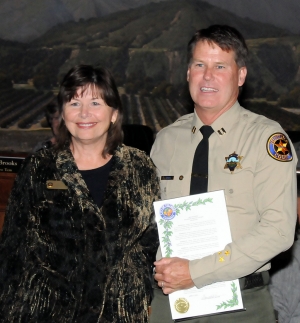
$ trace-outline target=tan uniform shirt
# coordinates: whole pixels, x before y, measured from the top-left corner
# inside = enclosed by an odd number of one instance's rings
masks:
[[[214,282],[236,279],[252,273],[258,270],[262,271],[270,268],[269,262],[274,256],[290,247],[293,242],[296,219],[296,169],[297,159],[293,146],[289,147],[293,157],[291,161],[278,161],[269,155],[267,141],[275,133],[282,133],[287,136],[279,124],[263,116],[255,114],[243,108],[236,102],[230,109],[223,114],[211,125],[214,131],[209,140],[209,168],[208,191],[224,189],[233,242],[227,245],[221,252],[196,260],[190,261],[190,271],[192,279],[198,288]],[[151,152],[151,156],[157,168],[161,186],[162,199],[167,199],[189,195],[191,173],[194,153],[198,144],[202,139],[202,135],[199,129],[203,124],[196,114],[192,113],[179,118],[175,123],[161,130],[158,134]],[[226,163],[225,158],[235,152],[239,157],[241,167],[237,164],[233,172],[224,167]],[[174,176],[174,180],[164,180],[161,176]],[[156,258],[161,258],[160,249]]]

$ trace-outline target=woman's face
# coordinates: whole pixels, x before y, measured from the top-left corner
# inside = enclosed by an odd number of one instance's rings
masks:
[[[105,142],[106,144],[107,133],[111,123],[116,121],[118,111],[114,109],[106,104],[99,93],[93,88],[89,87],[82,91],[84,89],[79,88],[74,98],[63,106],[62,117],[68,130],[71,134],[73,143],[74,141],[86,144],[93,143],[102,143],[104,148]]]

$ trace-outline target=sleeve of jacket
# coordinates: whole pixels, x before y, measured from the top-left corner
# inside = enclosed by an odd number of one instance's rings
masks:
[[[190,270],[193,281],[198,288],[215,282],[236,279],[252,273],[262,267],[267,263],[276,255],[290,247],[293,243],[297,212],[296,207],[297,196],[296,193],[296,171],[297,157],[292,146],[292,151],[294,157],[292,161],[284,162],[276,160],[269,155],[266,148],[266,144],[272,130],[266,129],[261,136],[261,140],[257,148],[257,162],[254,175],[253,188],[254,203],[258,211],[258,218],[255,226],[249,229],[247,234],[227,245],[222,252],[227,251],[226,261],[220,262],[218,253],[196,260],[190,261]]]
[[[47,232],[43,232],[40,225],[48,216],[49,210],[45,197],[44,189],[45,185],[43,179],[47,171],[46,166],[49,160],[39,155],[33,155],[25,159],[16,179],[8,203],[0,246],[0,317],[4,319],[0,322],[41,322],[52,321],[69,322],[71,317],[70,309],[73,305],[72,301],[67,301],[69,291],[65,287],[67,283],[63,278],[56,279],[57,275],[51,271],[39,256],[43,256],[49,250],[47,242]],[[38,243],[41,247],[40,253],[36,253]],[[44,206],[43,217],[40,212],[42,204]],[[64,316],[67,311],[70,316]],[[45,238],[42,242],[41,237]]]
[[[156,175],[155,167],[149,157],[137,150],[129,148],[128,171],[125,173],[124,200],[125,205],[122,225],[119,226],[120,230],[121,244],[117,247],[122,251],[117,253],[117,258],[109,280],[108,289],[116,291],[117,295],[109,299],[106,303],[104,316],[108,319],[113,316],[117,318],[117,321],[123,322],[125,312],[129,322],[148,322],[148,314],[147,309],[151,302],[153,277],[152,272],[152,268],[159,242],[157,228],[154,216],[153,202],[159,198],[159,184]],[[111,301],[111,305],[107,304]],[[116,303],[116,296],[118,300]]]
[[[156,173],[156,169],[151,159],[147,157],[147,164],[148,162],[147,171],[149,179],[149,184],[147,185],[145,195],[149,196],[150,200],[148,206],[150,210],[149,224],[147,228],[142,237],[140,242],[143,248],[143,251],[147,256],[150,262],[153,263],[155,259],[156,252],[159,245],[157,226],[155,219],[154,209],[153,202],[160,199],[160,191],[158,178]]]
[[[26,302],[24,302],[26,290],[22,286],[26,280],[26,266],[29,264],[28,257],[30,250],[30,241],[27,228],[30,211],[34,204],[32,181],[31,166],[29,158],[26,158],[17,176],[12,189],[6,211],[3,231],[1,236],[0,253],[0,316],[9,322],[9,317],[14,317],[20,311],[27,311]]]

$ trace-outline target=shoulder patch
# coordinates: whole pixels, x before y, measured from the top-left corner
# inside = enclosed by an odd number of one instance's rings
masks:
[[[293,160],[292,152],[288,138],[282,133],[275,133],[271,135],[267,141],[266,147],[269,155],[274,159],[278,161],[284,162],[288,162]]]

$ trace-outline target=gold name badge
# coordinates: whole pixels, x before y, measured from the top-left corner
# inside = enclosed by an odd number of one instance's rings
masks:
[[[66,185],[61,181],[55,180],[48,180],[47,179],[46,184],[47,189],[59,189],[64,190],[68,189]]]
[[[189,302],[184,298],[180,298],[176,300],[174,305],[175,309],[178,313],[186,313],[189,309]]]

